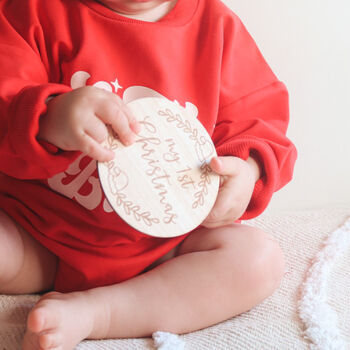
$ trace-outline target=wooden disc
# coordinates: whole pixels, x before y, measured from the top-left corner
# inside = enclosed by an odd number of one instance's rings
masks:
[[[125,146],[117,139],[112,131],[103,145],[114,151],[116,157],[111,162],[98,162],[98,171],[102,187],[110,204],[120,217],[137,230],[150,235],[160,237],[172,237],[181,235],[194,229],[206,218],[215,202],[219,186],[219,176],[212,171],[208,164],[211,158],[216,155],[215,148],[210,137],[201,123],[195,118],[187,114],[186,110],[179,105],[166,99],[153,97],[134,100],[127,105],[141,124],[141,130],[132,146]]]

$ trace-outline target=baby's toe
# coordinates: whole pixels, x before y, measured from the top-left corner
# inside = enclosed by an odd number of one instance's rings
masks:
[[[27,331],[24,336],[22,343],[22,350],[34,350],[39,349],[39,344],[37,335]]]
[[[27,328],[30,332],[34,333],[38,333],[44,330],[45,328],[45,312],[39,308],[33,308],[35,309],[31,310],[28,316],[27,323]]]
[[[48,303],[45,302],[34,308],[29,314],[28,317],[27,326],[30,331],[36,333],[40,333],[48,331],[57,327],[60,323],[60,316],[59,310],[56,310],[49,307]]]
[[[52,350],[61,348],[62,344],[62,336],[58,333],[54,331],[49,331],[44,333],[39,336],[39,344],[41,349],[46,350]]]

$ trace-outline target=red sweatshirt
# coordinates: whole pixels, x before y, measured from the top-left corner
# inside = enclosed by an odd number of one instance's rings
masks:
[[[77,152],[62,151],[53,146],[39,142],[36,138],[40,118],[45,118],[46,100],[50,97],[84,85],[93,85],[116,93],[126,101],[139,97],[161,95],[194,111],[211,136],[219,155],[231,155],[246,159],[250,154],[261,163],[262,175],[255,188],[250,204],[242,219],[254,218],[265,209],[274,192],[290,181],[296,154],[295,148],[285,135],[288,122],[288,95],[284,85],[278,80],[266,63],[253,40],[239,19],[218,0],[179,0],[172,11],[155,24],[123,17],[93,0],[1,0],[0,5],[0,207],[38,240],[60,258],[55,289],[63,291],[83,289],[119,282],[138,274],[147,266],[178,244],[185,236],[167,239],[149,237],[133,229],[120,219],[109,207],[102,192],[97,174],[95,161]]]

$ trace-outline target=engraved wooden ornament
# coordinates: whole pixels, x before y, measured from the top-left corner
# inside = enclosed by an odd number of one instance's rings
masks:
[[[208,164],[211,158],[216,156],[215,148],[210,137],[201,123],[178,104],[163,98],[148,97],[131,101],[128,106],[140,123],[141,130],[132,146],[125,146],[117,139],[112,131],[103,145],[114,151],[115,157],[111,162],[98,162],[98,170],[101,184],[107,199],[112,207],[124,221],[139,231],[149,235],[160,237],[172,237],[184,234],[194,229],[206,218],[214,204],[217,196],[219,185],[219,176],[212,171]]]

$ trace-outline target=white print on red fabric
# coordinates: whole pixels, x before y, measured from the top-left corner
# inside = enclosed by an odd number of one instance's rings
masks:
[[[70,165],[66,171],[58,174],[48,179],[48,184],[50,188],[64,195],[69,198],[76,200],[82,206],[90,210],[97,208],[103,200],[103,210],[108,213],[113,211],[103,193],[98,177],[96,169],[96,161],[83,154]],[[154,90],[141,86],[131,86],[124,91],[123,96],[123,102],[128,103],[134,100],[146,97],[154,97],[167,98]],[[88,85],[87,82],[91,75],[84,71],[76,71],[71,78],[71,85],[72,89],[76,89]],[[113,82],[99,81],[92,85],[92,86],[106,90],[117,94],[118,90],[123,88],[119,85],[118,78]],[[191,117],[196,118],[198,115],[198,110],[196,106],[190,102],[186,102],[184,108]],[[172,102],[179,105],[176,100]]]

